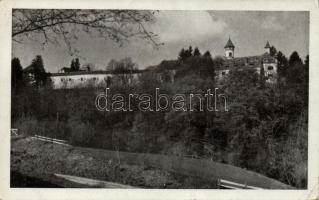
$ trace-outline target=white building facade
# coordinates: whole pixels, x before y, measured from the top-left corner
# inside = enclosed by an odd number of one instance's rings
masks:
[[[56,73],[51,75],[50,78],[53,89],[61,89],[78,88],[90,86],[106,86],[111,83],[110,82],[112,78],[113,75],[110,73],[104,72],[98,71],[100,72],[78,72],[60,73]]]

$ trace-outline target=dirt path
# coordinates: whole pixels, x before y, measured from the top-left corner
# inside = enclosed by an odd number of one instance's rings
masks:
[[[132,187],[132,186],[115,183],[106,181],[102,181],[93,179],[86,178],[75,176],[66,175],[60,174],[55,174],[55,176],[66,180],[72,182],[78,183],[79,184],[86,185],[92,187],[110,188],[116,188],[129,189],[138,188],[136,187]]]

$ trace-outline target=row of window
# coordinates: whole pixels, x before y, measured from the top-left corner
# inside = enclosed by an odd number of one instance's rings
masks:
[[[269,66],[268,65],[267,70],[273,70],[274,69],[273,66]],[[227,68],[230,66],[228,65],[224,66]]]
[[[268,66],[267,69],[268,71],[272,71],[274,69],[273,66]],[[222,71],[221,75],[224,76],[226,75],[226,71]]]
[[[60,78],[61,82],[66,82],[70,81],[70,82],[75,80],[76,79],[68,78],[61,78],[61,80]],[[94,77],[90,79],[94,81],[100,80],[99,79],[98,77]],[[81,81],[84,81],[84,78],[80,78]]]

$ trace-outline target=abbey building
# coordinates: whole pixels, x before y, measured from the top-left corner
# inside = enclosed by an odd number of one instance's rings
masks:
[[[259,75],[263,71],[267,83],[276,83],[277,69],[277,59],[270,54],[271,47],[268,41],[266,43],[265,48],[264,46],[265,51],[263,54],[259,55],[243,57],[235,57],[235,46],[229,37],[224,49],[223,63],[218,66],[214,66],[216,67],[215,71],[217,80],[222,80],[231,70],[238,69],[247,69],[251,68],[256,70]]]
[[[183,63],[178,60],[164,60],[158,65],[147,68],[143,70],[131,70],[120,73],[113,71],[104,71],[106,70],[93,71],[89,69],[83,69],[73,72],[68,70],[69,68],[63,68],[57,73],[52,73],[49,78],[53,88],[56,89],[95,86],[107,86],[112,83],[120,81],[119,84],[129,84],[133,82],[139,81],[139,78],[142,74],[151,72],[156,74],[157,80],[174,82],[177,71],[183,67]],[[271,47],[268,41],[266,43],[263,54],[259,55],[243,57],[236,57],[235,50],[235,46],[230,37],[224,47],[224,55],[220,58],[221,62],[214,62],[215,80],[218,82],[222,80],[233,70],[240,70],[251,69],[256,70],[257,74],[263,73],[267,83],[276,83],[277,77],[277,59],[273,56],[272,56],[270,51]],[[32,69],[26,68],[24,71],[27,75],[32,77]]]

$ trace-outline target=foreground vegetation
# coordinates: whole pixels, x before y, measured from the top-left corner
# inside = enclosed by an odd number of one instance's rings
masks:
[[[101,186],[93,186],[66,181],[56,177],[54,174],[64,174],[112,182],[142,188],[185,188],[212,189],[217,188],[216,184],[216,180],[202,180],[198,178],[170,172],[145,165],[139,165],[127,164],[125,161],[108,156],[106,152],[93,149],[83,148],[54,144],[36,140],[29,137],[24,138],[19,138],[12,141],[11,150],[11,187],[64,187],[68,188],[72,187],[103,187]]]

